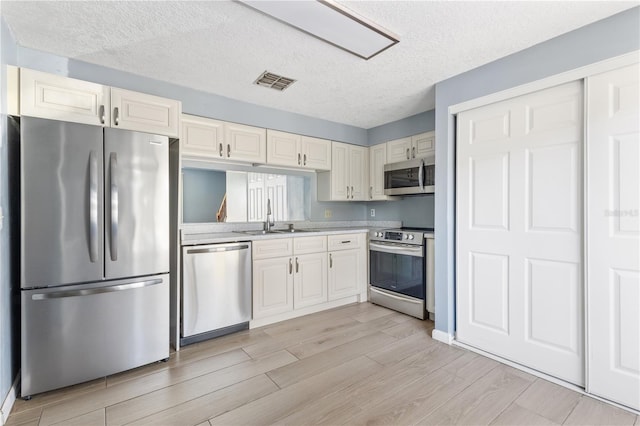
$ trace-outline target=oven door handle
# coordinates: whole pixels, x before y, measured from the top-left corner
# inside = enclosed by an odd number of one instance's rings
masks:
[[[416,257],[423,257],[423,249],[421,245],[420,246],[408,247],[385,244],[370,242],[369,248],[371,252],[372,251],[388,253],[393,254],[406,255]]]

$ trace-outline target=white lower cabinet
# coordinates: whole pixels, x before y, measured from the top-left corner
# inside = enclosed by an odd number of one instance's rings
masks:
[[[253,255],[253,317],[252,326],[259,326],[357,301],[366,301],[366,233],[323,236],[312,236],[288,238],[278,238],[254,241],[252,245]]]
[[[286,312],[293,310],[294,304],[293,294],[294,288],[294,280],[292,272],[292,259],[289,257],[285,258],[279,258],[255,260],[253,263],[253,318],[262,318]]]
[[[358,294],[363,275],[361,271],[363,264],[363,257],[360,250],[349,250],[329,253],[329,288],[328,290],[329,300],[335,300],[340,298]]]
[[[299,309],[308,306],[319,304],[327,301],[327,252],[317,253],[295,256],[294,293],[294,309]]]
[[[346,234],[344,235],[335,235],[329,236],[328,246],[330,251],[328,255],[329,261],[328,298],[330,301],[359,294],[366,290],[367,265],[366,260],[366,247],[364,234]]]

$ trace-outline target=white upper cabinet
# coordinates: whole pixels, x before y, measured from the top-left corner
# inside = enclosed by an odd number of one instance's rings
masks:
[[[177,137],[179,133],[179,120],[181,109],[181,102],[156,96],[111,87],[84,81],[22,68],[20,72],[20,115],[37,117],[138,131]]]
[[[412,145],[412,158],[424,158],[435,154],[435,131],[430,131],[416,135],[411,137]]]
[[[181,122],[182,128],[182,133],[181,138],[183,150],[190,153],[197,153],[205,155],[223,156],[223,144],[224,122],[185,114],[182,114]]]
[[[265,129],[189,115],[182,113],[182,132],[181,141],[183,154],[207,157],[224,160],[230,160],[257,163],[266,163],[266,133]]]
[[[407,137],[405,138],[399,139],[387,142],[386,144],[387,150],[387,163],[392,163],[411,159],[411,137]]]
[[[418,158],[423,158],[435,154],[435,132],[431,131],[408,137],[391,141],[386,143],[387,149],[387,164]]]
[[[331,141],[329,140],[305,136],[301,136],[301,147],[303,167],[318,170],[331,170]]]
[[[266,129],[234,123],[225,123],[225,127],[226,157],[232,160],[245,161],[264,164],[266,161]]]
[[[368,178],[369,174],[368,169],[368,148],[359,146],[336,142],[332,142],[332,152],[331,156],[332,160],[331,172],[318,173],[318,199],[324,201],[360,201],[368,199]]]
[[[268,129],[267,132],[267,164],[318,170],[331,170],[331,142],[332,141]]]
[[[301,135],[267,129],[267,164],[294,167],[302,166],[301,141]]]
[[[98,84],[22,68],[20,72],[20,115],[30,116],[102,126],[110,124],[110,87]]]
[[[111,88],[111,105],[112,109],[111,120],[111,127],[123,128],[129,130],[159,134],[175,137],[179,136],[179,119],[181,111],[181,102],[147,94],[115,88]]]
[[[349,152],[350,198],[352,200],[368,200],[368,178],[369,174],[368,169],[368,148],[364,147],[351,145],[349,148]]]
[[[387,144],[379,144],[374,146],[369,147],[369,200],[386,200],[391,199],[391,197],[384,195],[384,165],[386,164]]]

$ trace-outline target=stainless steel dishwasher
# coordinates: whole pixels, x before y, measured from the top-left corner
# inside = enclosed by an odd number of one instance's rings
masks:
[[[251,242],[215,244],[183,247],[182,266],[182,307],[181,330],[181,346],[245,329],[247,329],[251,318]]]

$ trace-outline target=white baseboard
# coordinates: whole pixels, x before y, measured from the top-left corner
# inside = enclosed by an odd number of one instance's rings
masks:
[[[362,302],[366,301],[366,295],[362,301],[362,294],[355,295],[345,298],[319,304],[280,314],[273,315],[265,318],[254,319],[250,321],[249,328],[252,329],[279,322],[322,311],[334,308],[348,304]]]
[[[453,341],[453,336],[445,332],[435,329],[432,332],[432,338],[435,340],[442,342],[446,344],[451,345]]]
[[[0,426],[3,426],[8,420],[9,416],[17,397],[20,381],[20,372],[19,372],[13,383],[0,409]]]

